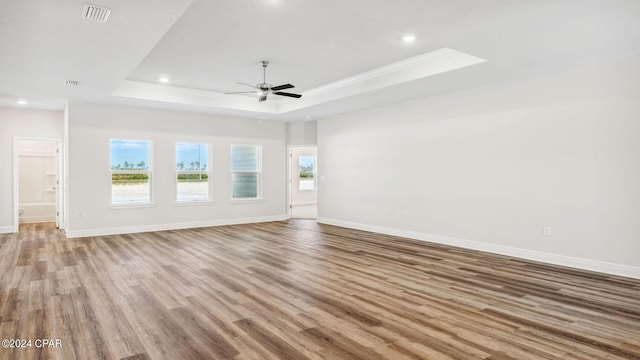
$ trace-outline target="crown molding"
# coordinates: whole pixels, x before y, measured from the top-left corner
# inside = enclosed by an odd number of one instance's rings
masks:
[[[443,48],[387,65],[353,76],[349,77],[303,92],[301,99],[280,99],[276,101],[258,102],[253,97],[237,96],[229,96],[219,92],[195,89],[129,80],[124,80],[114,92],[114,96],[212,108],[252,112],[264,114],[282,114],[369,92],[482,63],[487,60],[448,48]]]

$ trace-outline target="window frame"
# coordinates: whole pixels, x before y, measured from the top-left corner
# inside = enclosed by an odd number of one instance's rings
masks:
[[[210,161],[212,158],[212,144],[208,142],[190,141],[176,141],[174,145],[174,164],[177,165],[177,148],[178,144],[194,144],[207,145],[207,154],[208,158],[207,169],[206,171],[201,170],[197,171],[181,171],[177,170],[177,166],[174,167],[175,173],[174,179],[175,183],[175,192],[174,201],[178,204],[197,204],[208,203],[212,202],[212,173]],[[178,176],[182,174],[187,174],[185,175],[194,174],[207,174],[208,178],[207,185],[207,189],[208,191],[206,200],[178,200]]]
[[[154,142],[150,139],[138,139],[116,138],[109,138],[109,160],[108,164],[109,172],[109,186],[110,198],[109,207],[147,207],[154,204],[153,200],[154,200],[153,182]],[[147,142],[149,146],[148,150],[149,160],[147,165],[148,169],[144,170],[113,170],[111,166],[112,162],[112,141],[141,142]],[[144,202],[113,202],[113,176],[118,174],[147,174],[149,185],[149,200]]]
[[[231,144],[229,150],[230,148],[229,158],[230,162],[229,166],[230,170],[230,183],[231,201],[236,202],[251,201],[262,200],[262,144],[245,144]],[[256,148],[257,160],[257,170],[233,170],[233,147],[237,147],[246,147],[248,146]],[[234,197],[233,184],[233,178],[234,174],[256,174],[256,197],[250,197],[238,198]]]

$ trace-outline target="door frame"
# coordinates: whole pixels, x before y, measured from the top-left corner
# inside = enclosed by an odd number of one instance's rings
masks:
[[[286,157],[287,161],[287,182],[286,199],[287,197],[286,206],[286,218],[291,220],[292,210],[292,149],[298,146],[293,146],[289,145],[287,148],[287,153]]]
[[[13,141],[13,219],[13,232],[19,232],[19,161],[18,142],[23,140],[30,141],[39,141],[56,142],[56,194],[55,198],[56,208],[56,224],[59,229],[65,229],[64,207],[64,178],[63,174],[64,167],[63,146],[63,142],[61,138],[34,137],[22,136],[14,136]]]

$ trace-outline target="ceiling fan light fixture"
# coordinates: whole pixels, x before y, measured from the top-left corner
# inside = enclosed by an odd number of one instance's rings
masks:
[[[266,69],[269,63],[270,62],[266,60],[261,61],[263,72],[263,82],[258,84],[255,86],[246,83],[238,82],[237,84],[248,86],[256,90],[251,91],[229,92],[224,94],[244,94],[251,93],[255,92],[259,97],[259,102],[266,101],[269,94],[295,98],[299,98],[303,95],[284,92],[279,91],[281,90],[293,88],[295,87],[290,84],[285,84],[274,86],[266,82]]]

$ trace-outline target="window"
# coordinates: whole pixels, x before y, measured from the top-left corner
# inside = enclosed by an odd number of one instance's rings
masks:
[[[194,143],[176,143],[176,178],[177,182],[176,191],[176,199],[178,202],[199,201],[207,201],[210,199],[209,194],[210,185],[209,184],[210,175],[208,159],[209,155],[209,148],[208,144]]]
[[[151,141],[115,140],[111,139],[110,144],[111,200],[112,204],[126,204],[147,203],[151,203],[151,181],[150,158]]]
[[[300,155],[298,161],[299,159],[299,190],[316,190],[316,156]]]
[[[231,164],[232,186],[232,198],[237,199],[260,198],[261,152],[261,147],[257,145],[231,145]]]

